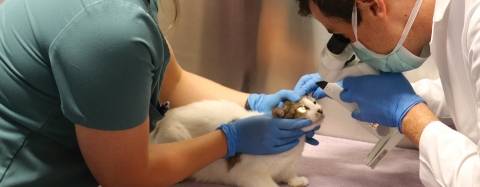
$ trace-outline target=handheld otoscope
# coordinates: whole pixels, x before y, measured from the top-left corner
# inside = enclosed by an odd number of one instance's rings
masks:
[[[378,71],[369,66],[368,64],[360,62],[355,56],[353,50],[350,45],[350,40],[339,34],[333,34],[326,46],[322,51],[322,61],[318,66],[318,70],[320,74],[325,81],[318,82],[317,85],[324,90],[329,97],[336,101],[349,111],[352,112],[357,109],[356,104],[343,102],[340,98],[340,94],[344,89],[335,83],[343,79],[348,76],[360,76],[365,75],[378,74]],[[373,169],[383,159],[385,155],[399,143],[404,137],[396,128],[390,128],[376,124],[372,125],[364,125],[363,127],[378,138],[380,139],[368,155],[366,164]]]

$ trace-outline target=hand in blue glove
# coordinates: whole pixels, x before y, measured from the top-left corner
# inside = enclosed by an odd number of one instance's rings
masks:
[[[296,102],[301,99],[301,97],[306,95],[312,93],[313,97],[317,99],[320,99],[326,96],[325,92],[315,84],[318,82],[322,80],[322,79],[318,73],[313,73],[315,74],[310,74],[302,76],[295,86],[293,91],[287,90],[282,90],[274,94],[269,95],[263,94],[252,94],[249,96],[247,101],[249,108],[255,111],[266,113],[270,113],[273,108],[278,106],[282,102],[286,100],[290,100],[291,101]]]
[[[306,133],[305,142],[311,145],[315,145],[313,146],[319,145],[318,139],[317,141],[314,137],[315,133],[315,131],[319,130],[320,127],[318,127],[314,129],[310,131],[309,131]]]
[[[326,96],[325,92],[320,88],[319,87],[316,83],[322,80],[321,76],[317,73],[312,73],[314,74],[308,74],[301,77],[294,88],[294,91],[299,95],[303,96],[308,94],[313,93],[312,96],[317,99],[320,99]]]
[[[277,119],[267,115],[262,115],[238,120],[221,126],[219,127],[225,135],[227,140],[228,148],[226,157],[228,158],[235,155],[237,153],[243,153],[257,155],[274,154],[284,152],[289,150],[296,146],[299,142],[299,138],[305,135],[307,133],[302,131],[302,128],[311,125],[312,121],[308,120]]]
[[[260,112],[265,113],[271,113],[272,109],[276,107],[284,101],[289,100],[293,102],[298,102],[301,98],[298,94],[293,91],[287,90],[282,90],[274,94],[269,95],[263,94],[252,94],[248,97],[247,101],[249,109]]]
[[[402,121],[407,112],[414,106],[424,101],[421,97],[417,96],[407,79],[401,73],[383,73],[380,75],[372,75],[356,77],[348,77],[343,82],[344,91],[340,95],[342,100],[346,102],[354,102],[358,104],[358,109],[352,113],[352,117],[358,120],[373,123],[377,123],[385,126],[401,128]]]

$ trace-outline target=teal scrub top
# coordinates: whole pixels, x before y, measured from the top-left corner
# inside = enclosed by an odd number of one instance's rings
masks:
[[[6,0],[0,6],[0,186],[16,187],[67,186],[97,186],[97,183],[84,162],[75,135],[74,124],[79,124],[89,128],[114,131],[128,129],[142,123],[148,115],[157,115],[152,109],[157,103],[158,90],[169,58],[168,48],[156,22],[157,5],[155,0]]]

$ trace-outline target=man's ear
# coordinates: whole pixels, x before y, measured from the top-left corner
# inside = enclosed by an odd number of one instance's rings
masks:
[[[382,18],[386,17],[387,13],[387,7],[385,3],[385,0],[357,0],[356,2],[358,8],[362,14],[363,17],[375,17]]]

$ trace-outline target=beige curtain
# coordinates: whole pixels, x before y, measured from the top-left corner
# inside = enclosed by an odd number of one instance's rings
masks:
[[[229,87],[241,90],[249,90],[248,85],[249,77],[255,66],[257,57],[256,48],[259,14],[260,10],[260,1],[254,0],[197,0],[193,1],[189,0],[180,0],[180,15],[173,28],[167,31],[167,37],[171,44],[179,62],[184,68],[190,71],[216,81]]]
[[[180,16],[173,29],[166,31],[167,37],[170,41],[180,63],[188,70],[214,80],[232,88],[253,92],[273,92],[283,88],[291,88],[300,76],[305,73],[314,71],[314,62],[316,50],[315,38],[313,34],[315,29],[312,20],[298,16],[295,0],[202,0],[180,0]],[[319,32],[325,32],[321,28]]]

